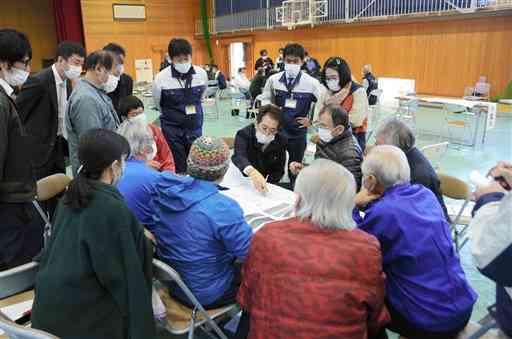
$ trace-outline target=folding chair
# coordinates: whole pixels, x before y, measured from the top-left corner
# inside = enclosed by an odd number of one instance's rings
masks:
[[[449,142],[441,142],[443,143],[439,143],[425,146],[421,149],[421,151],[426,158],[430,161],[435,170],[439,170],[440,164],[440,163],[446,152],[448,148],[449,144]]]
[[[212,338],[228,339],[214,320],[224,316],[238,309],[237,303],[216,309],[206,311],[183,281],[178,273],[172,268],[166,264],[156,259],[153,259],[153,271],[155,279],[161,282],[167,282],[174,281],[182,290],[194,306],[193,310],[171,298],[165,289],[161,289],[159,292],[167,311],[167,321],[165,325],[166,330],[175,335],[179,335],[188,333],[188,339],[194,339],[194,330],[199,327]]]
[[[6,317],[0,312],[0,330],[4,331],[8,338],[15,339],[59,339],[55,336],[46,332],[26,327],[18,325],[10,320]]]
[[[446,130],[449,142],[454,145],[465,146],[473,147],[476,146],[476,140],[475,133],[478,131],[474,131],[474,121],[479,118],[476,113],[467,111],[461,112],[452,112],[445,106],[444,110],[445,112],[445,122]]]
[[[395,116],[406,124],[414,131],[416,130],[416,115],[418,111],[419,107],[419,99],[415,98],[411,98],[407,100],[400,100],[398,109],[395,114]]]
[[[468,205],[470,200],[470,189],[467,183],[457,178],[444,174],[438,173],[441,185],[441,190],[443,195],[451,199],[456,200],[463,201],[462,206],[458,209],[452,206],[447,206],[451,222],[450,226],[452,231],[453,237],[457,253],[466,244],[469,239],[465,235],[468,229],[470,220],[470,216],[463,216],[464,211]],[[458,226],[462,226],[460,230]]]

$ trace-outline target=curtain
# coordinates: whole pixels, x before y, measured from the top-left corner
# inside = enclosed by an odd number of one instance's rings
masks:
[[[84,43],[81,8],[80,4],[80,0],[53,0],[53,4],[58,43],[68,40],[84,44]]]

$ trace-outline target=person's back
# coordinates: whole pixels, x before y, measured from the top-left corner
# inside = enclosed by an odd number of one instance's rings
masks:
[[[228,288],[234,277],[234,268],[233,263],[236,258],[244,258],[248,250],[253,231],[245,221],[241,207],[232,199],[221,194],[216,184],[201,180],[164,173],[159,176],[155,183],[155,191],[151,203],[154,210],[154,219],[158,220],[154,228],[149,229],[157,238],[158,244],[157,255],[179,272],[187,285],[203,305],[208,305],[216,301]],[[177,295],[187,299],[181,291],[176,291]]]
[[[387,313],[373,314],[369,309],[376,313],[383,306],[384,286],[384,276],[382,272],[380,248],[375,238],[357,230],[324,230],[308,222],[303,222],[295,218],[268,224],[257,232],[252,242],[250,255],[243,273],[244,281],[239,294],[239,300],[243,308],[250,306],[251,321],[249,338],[343,338],[366,338],[372,331],[374,335],[378,328],[371,328],[375,323],[384,323]]]
[[[383,195],[366,208],[364,218],[357,220],[360,228],[378,238],[382,247],[384,268],[387,278],[386,284],[388,301],[396,311],[421,328],[437,332],[445,331],[467,321],[466,316],[470,315],[476,296],[466,280],[458,257],[453,247],[449,226],[432,192],[421,185],[412,185],[405,183],[386,189]]]

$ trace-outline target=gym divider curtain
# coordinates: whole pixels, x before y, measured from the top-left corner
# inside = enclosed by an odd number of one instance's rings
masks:
[[[73,41],[84,45],[82,18],[80,0],[53,0],[53,4],[58,43],[67,40]]]

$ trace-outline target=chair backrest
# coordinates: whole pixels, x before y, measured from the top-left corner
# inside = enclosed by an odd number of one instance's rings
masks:
[[[59,338],[46,332],[26,327],[18,325],[5,317],[0,313],[0,330],[4,331],[7,334],[7,338],[20,339],[57,339]]]
[[[35,284],[35,279],[39,264],[35,262],[31,262],[5,271],[0,271],[0,299],[6,298],[32,288]]]
[[[434,167],[438,167],[440,162],[442,158],[445,154],[448,148],[449,144],[449,142],[441,142],[443,143],[439,143],[425,146],[421,149],[421,151],[427,159],[431,162]]]
[[[449,198],[457,200],[465,200],[469,199],[470,195],[470,190],[469,185],[465,182],[459,179],[452,176],[446,175],[438,172],[438,176],[440,180],[442,193]]]

